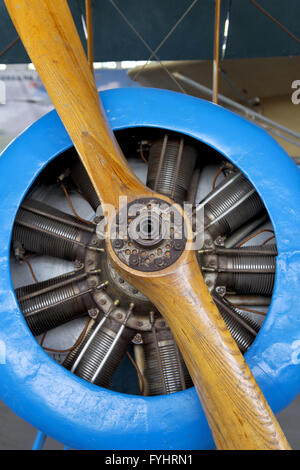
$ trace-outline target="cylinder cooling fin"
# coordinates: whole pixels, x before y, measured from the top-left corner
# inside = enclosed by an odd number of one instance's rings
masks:
[[[77,155],[55,113],[51,113],[17,140],[24,150],[27,141],[38,136],[38,142],[47,142],[46,148],[36,147],[32,154],[27,150],[26,169],[7,193],[9,198],[18,198],[10,215],[11,239],[4,229],[1,237],[7,236],[6,247],[10,242],[10,258],[1,266],[2,280],[13,278],[15,302],[8,317],[1,305],[3,332],[11,331],[11,321],[15,317],[15,333],[4,338],[9,350],[31,349],[31,358],[24,371],[26,400],[35,408],[38,390],[32,391],[32,368],[44,364],[46,373],[33,379],[44,381],[38,393],[47,388],[56,403],[55,410],[48,410],[46,394],[42,399],[48,414],[47,434],[76,448],[111,448],[114,435],[113,448],[130,448],[130,439],[138,435],[140,448],[212,448],[213,442],[186,366],[170,329],[150,300],[119,276],[111,265],[103,242],[97,237],[97,224],[101,221],[98,198]],[[118,141],[133,170],[150,188],[170,198],[183,207],[190,202],[194,216],[203,211],[203,245],[197,248],[197,258],[208,288],[232,336],[245,357],[275,412],[281,408],[298,393],[294,378],[299,371],[296,348],[299,328],[295,316],[297,279],[287,274],[297,261],[297,243],[283,222],[286,212],[297,214],[299,175],[283,151],[262,131],[226,111],[190,97],[143,89],[145,114],[151,117],[151,126],[145,121],[138,122],[130,104],[139,99],[135,90],[104,93],[104,104],[108,107]],[[260,363],[267,361],[265,351],[274,351],[281,343],[291,360],[276,356],[277,366],[269,365],[269,373]],[[9,173],[8,156],[11,163],[19,151],[15,142],[6,151],[0,162],[4,175]],[[73,441],[69,442],[61,427],[56,426],[58,415],[73,428]],[[22,406],[15,405],[15,410],[42,430],[39,414],[28,416]],[[161,109],[162,99],[166,110],[158,116],[154,113],[153,102]],[[272,188],[265,185],[265,171],[274,181]],[[62,137],[56,140],[47,132],[50,126]],[[14,359],[8,360],[17,378],[19,373]],[[182,103],[186,112],[186,118],[175,112]],[[6,402],[10,401],[8,389],[5,385],[2,395]],[[120,122],[119,112],[122,107],[126,112],[125,122]],[[122,434],[122,419],[128,432],[126,443]],[[49,163],[55,156],[58,170]],[[283,383],[285,387],[284,399],[279,390]],[[280,326],[274,319],[280,310]],[[36,176],[42,158],[43,170]],[[69,389],[68,401],[62,398]],[[278,369],[284,361],[282,376]],[[180,408],[182,416],[179,423],[177,417]],[[265,163],[260,173],[262,155]],[[58,362],[49,361],[49,355]]]

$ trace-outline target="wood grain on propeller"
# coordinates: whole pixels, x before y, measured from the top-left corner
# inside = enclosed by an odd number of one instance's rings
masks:
[[[111,249],[109,254],[121,276],[145,294],[155,305],[164,317],[171,329],[189,370],[204,410],[218,449],[251,450],[288,450],[289,446],[283,433],[243,357],[226,326],[206,286],[194,251],[186,250],[175,264],[159,272],[145,273],[133,270],[122,264]]]
[[[65,0],[59,2],[31,0],[17,1],[6,2],[6,4],[16,28],[31,59],[34,64],[45,87],[81,158],[101,201],[117,206],[119,195],[127,195],[129,198],[137,192],[141,194],[150,192],[140,181],[130,169],[115,139],[108,123],[99,98],[94,79],[88,65],[85,53],[73,22],[69,8]]]
[[[288,444],[276,420],[210,296],[204,281],[194,252],[186,250],[180,258],[170,267],[154,273],[143,273],[127,267],[115,255],[108,240],[108,251],[117,269],[135,286],[147,295],[165,317],[179,345],[197,389],[218,449],[290,449]],[[145,187],[131,171],[109,127],[100,104],[96,87],[66,1],[54,2],[50,0],[5,0],[8,10],[22,40],[75,146],[101,201],[118,207],[119,196],[126,195],[131,200],[143,196],[156,195]]]

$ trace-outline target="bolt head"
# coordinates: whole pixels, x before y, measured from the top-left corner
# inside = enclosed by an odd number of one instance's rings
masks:
[[[94,308],[92,310],[91,308],[88,312],[90,317],[94,319],[95,318],[97,318],[99,311],[98,309]]]
[[[219,246],[223,246],[224,244],[224,239],[220,236],[219,235],[215,241],[215,244]]]
[[[161,257],[157,258],[154,261],[155,265],[159,267],[160,267],[164,266],[165,262],[163,258]]]
[[[174,240],[173,244],[173,248],[177,251],[179,251],[183,249],[183,244],[182,240]]]
[[[216,291],[220,296],[224,296],[226,293],[226,287],[222,286],[218,286],[217,288],[216,286]]]
[[[139,259],[138,255],[136,255],[132,254],[131,256],[130,254],[129,261],[129,265],[135,266],[138,265],[139,261]]]
[[[116,249],[120,249],[122,248],[124,244],[123,240],[119,239],[115,239],[117,240],[114,240],[112,244],[114,246],[112,247]]]
[[[142,337],[140,333],[137,333],[133,339],[134,340],[132,340],[134,344],[142,344],[143,342],[143,341]]]

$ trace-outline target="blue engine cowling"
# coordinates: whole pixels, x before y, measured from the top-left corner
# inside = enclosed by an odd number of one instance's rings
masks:
[[[11,279],[9,258],[11,234],[15,216],[24,196],[37,176],[51,160],[72,146],[71,142],[57,114],[54,110],[32,125],[3,152],[0,161],[0,218],[1,222],[0,243],[0,345],[5,352],[6,362],[0,365],[0,395],[7,405],[20,416],[45,433],[71,447],[81,449],[209,449],[214,447],[213,439],[194,388],[173,394],[154,397],[143,397],[120,394],[85,382],[64,369],[48,356],[34,339],[25,322],[15,297]],[[150,127],[167,129],[188,135],[211,146],[242,170],[254,186],[266,206],[276,234],[278,252],[275,284],[272,301],[266,320],[255,341],[245,357],[275,414],[286,406],[300,393],[300,322],[298,294],[300,285],[300,210],[300,172],[282,148],[264,131],[229,111],[205,101],[171,92],[148,89],[120,89],[101,93],[102,101],[113,130],[137,127]]]

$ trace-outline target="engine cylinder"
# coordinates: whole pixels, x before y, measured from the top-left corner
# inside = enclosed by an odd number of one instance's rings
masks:
[[[178,203],[183,204],[190,184],[196,162],[197,152],[196,148],[184,142],[182,138],[171,138],[167,136],[165,139],[159,139],[152,144],[149,154],[149,162],[147,180],[147,186],[156,191],[169,197]]]
[[[228,235],[253,218],[264,211],[264,206],[259,196],[247,178],[241,173],[234,174],[230,173],[207,197],[207,202],[204,207],[205,219],[205,227],[214,239],[220,236]]]
[[[27,323],[32,333],[36,336],[85,314],[90,309],[96,306],[91,295],[85,276],[80,276],[72,275],[70,276],[61,276],[42,282],[19,288],[15,292],[21,309]]]
[[[80,347],[76,352],[68,355],[63,366],[71,370],[86,344],[93,337],[91,341],[73,372],[78,376],[85,380],[107,388],[110,386],[113,375],[127,350],[134,335],[134,330],[126,327],[123,329],[122,333],[115,344],[113,344],[121,327],[120,323],[111,319],[107,319],[101,327],[95,334],[97,324],[96,322],[87,333]],[[93,377],[100,366],[101,369],[93,381]]]
[[[89,338],[93,331],[95,326],[95,320],[91,319],[90,319],[89,323],[83,336],[81,340],[68,354],[64,360],[63,364],[62,364],[67,370],[71,370],[72,367],[76,359],[80,353],[86,342]]]
[[[68,260],[83,259],[86,245],[88,244],[94,231],[89,225],[79,221],[74,217],[58,210],[39,201],[30,199],[24,202],[18,212],[15,221],[13,233],[13,242],[19,242],[27,251],[57,257]]]
[[[235,314],[237,315],[252,328],[255,332],[259,331],[260,326],[246,314],[238,309],[232,307],[227,304],[224,304],[217,302],[218,309],[225,323],[233,338],[236,342],[240,350],[244,352],[250,347],[253,342],[255,338],[255,334],[250,331],[237,320],[233,315]]]
[[[173,393],[187,388],[192,386],[192,382],[185,364],[171,332],[168,328],[163,330],[153,331],[143,335],[145,360],[145,375],[148,386],[148,393],[150,396]]]
[[[260,294],[271,295],[273,290],[275,279],[276,259],[275,255],[276,251],[276,245],[271,244],[266,247],[254,247],[257,251],[261,250],[261,255],[248,256],[247,253],[252,247],[239,248],[240,254],[232,256],[218,256],[218,269],[224,272],[219,272],[216,281],[216,285],[224,285],[228,288],[238,293],[248,294]],[[264,255],[265,250],[274,251],[274,256],[268,255]]]

